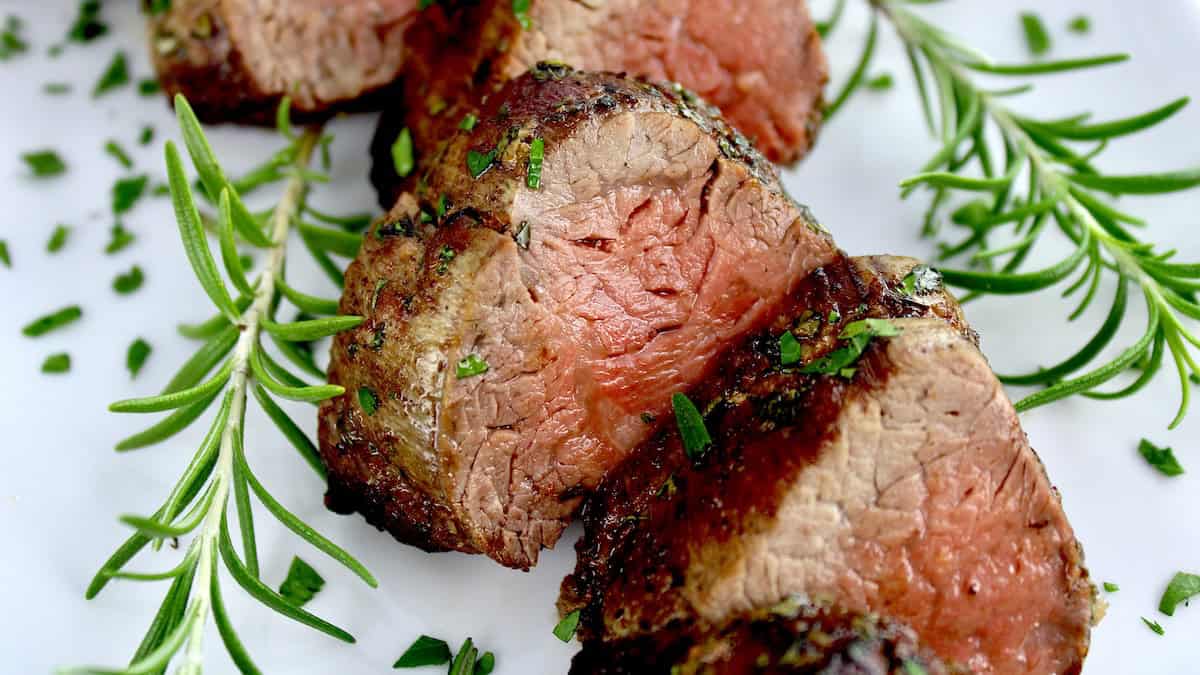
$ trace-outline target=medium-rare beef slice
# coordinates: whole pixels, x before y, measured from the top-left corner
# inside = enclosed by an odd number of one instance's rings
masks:
[[[793,297],[791,308],[770,329],[728,354],[712,379],[689,392],[704,415],[715,445],[695,464],[687,459],[677,431],[667,428],[607,477],[584,510],[577,571],[564,582],[560,610],[582,609],[581,633],[590,639],[621,640],[656,631],[717,624],[732,615],[771,604],[791,593],[906,622],[942,658],[981,673],[1078,673],[1087,650],[1094,596],[1077,542],[1056,493],[1018,423],[1014,410],[959,317],[946,321],[949,299],[931,303],[935,318],[922,318],[918,307],[903,308],[921,283],[901,283],[894,264],[875,278],[894,277],[883,293],[856,291],[858,271],[834,265],[816,272]],[[799,340],[804,364],[828,354],[846,324],[865,316],[887,319],[902,332],[895,337],[874,339],[852,370],[833,375],[808,375],[780,365],[779,336],[787,329]]]
[[[338,511],[358,510],[402,540],[422,547],[484,553],[511,567],[533,566],[540,548],[553,545],[586,492],[670,414],[664,393],[684,389],[704,376],[713,357],[747,332],[759,329],[798,281],[837,254],[829,235],[784,193],[769,163],[737,139],[710,109],[653,85],[611,74],[584,74],[548,65],[514,81],[484,109],[472,131],[459,130],[437,158],[415,196],[406,196],[370,234],[347,273],[341,311],[366,316],[364,324],[335,338],[329,377],[348,393],[321,406],[320,447],[330,472],[329,504]],[[538,162],[529,160],[533,146],[544,148],[537,182]]]
[[[919,675],[965,675],[966,671],[948,666],[919,643],[914,632],[902,624],[875,616],[851,613],[841,608],[812,606],[799,598],[790,598],[772,607],[739,616],[714,629],[689,635],[667,629],[649,635],[611,642],[588,641],[573,660],[570,675]]]
[[[149,28],[151,55],[164,90],[171,96],[182,92],[204,122],[267,123],[274,120],[275,110],[284,95],[290,97],[294,114],[303,118],[322,117],[337,109],[370,107],[370,99],[394,84],[402,71],[404,30],[417,11],[417,0],[173,0],[162,13],[151,16]]]
[[[718,107],[733,126],[751,139],[771,161],[794,163],[811,148],[821,117],[821,94],[829,73],[821,44],[805,0],[596,0],[530,0],[527,13],[515,15],[512,0],[483,0],[476,2],[440,2],[420,14],[406,35],[405,97],[387,108],[375,141],[373,178],[385,208],[390,208],[402,183],[393,167],[390,149],[402,128],[409,127],[418,152],[431,153],[447,125],[454,126],[480,101],[540,61],[559,61],[582,70],[624,72],[656,81],[676,81]]]

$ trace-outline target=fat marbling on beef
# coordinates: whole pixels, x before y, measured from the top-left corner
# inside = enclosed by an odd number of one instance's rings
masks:
[[[443,138],[444,127],[456,125],[486,97],[540,61],[558,61],[582,70],[623,72],[657,81],[676,81],[719,108],[731,125],[750,138],[772,162],[793,163],[809,150],[820,123],[822,90],[827,79],[827,63],[806,0],[530,0],[524,13],[515,13],[512,0],[443,1],[431,6],[415,20],[405,36],[405,97],[388,105],[374,144],[375,165],[372,174],[384,208],[390,208],[404,183],[395,173],[390,150],[401,129],[408,127],[418,151],[428,156]]]
[[[979,673],[1044,675],[1079,672],[1088,644],[1094,597],[1078,544],[1056,493],[1019,425],[1015,412],[950,298],[914,281],[901,283],[912,263],[869,259],[833,263],[808,277],[774,324],[725,356],[713,377],[689,392],[704,417],[715,444],[697,461],[688,460],[676,429],[665,429],[609,474],[585,509],[577,569],[564,582],[560,610],[582,612],[581,634],[598,648],[662,631],[697,631],[796,593],[818,604],[834,602],[854,611],[876,613],[904,622],[943,659]],[[900,334],[871,341],[858,363],[833,375],[805,374],[799,366],[828,355],[847,324],[866,317],[887,319]],[[798,340],[802,360],[794,366],[781,366],[779,338],[786,330]]]
[[[486,554],[506,565],[525,568],[535,563],[540,549],[554,544],[586,491],[669,416],[669,392],[686,388],[704,376],[714,355],[770,318],[773,308],[808,272],[834,258],[836,247],[808,212],[785,194],[771,166],[707,106],[683,92],[612,74],[583,74],[555,64],[541,64],[490,99],[472,130],[457,129],[418,188],[372,230],[347,274],[341,311],[366,317],[365,323],[334,340],[330,377],[348,393],[321,406],[319,436],[330,482],[327,502],[337,510],[357,510],[404,541],[433,550],[452,549]],[[538,181],[538,162],[529,160],[533,146],[545,147]]]
[[[184,94],[203,122],[271,122],[283,96],[290,97],[294,113],[302,117],[320,117],[346,107],[364,107],[396,81],[402,69],[404,29],[417,11],[417,0],[173,0],[165,10],[151,16],[149,26],[151,54],[160,80],[168,95]]]

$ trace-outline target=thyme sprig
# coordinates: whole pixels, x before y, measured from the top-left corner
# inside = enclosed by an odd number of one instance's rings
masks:
[[[1064,119],[1042,119],[1018,113],[1006,100],[1032,90],[1030,83],[999,90],[983,88],[978,76],[1028,77],[1100,67],[1128,60],[1124,54],[1022,64],[1001,64],[909,10],[908,5],[925,4],[930,0],[869,0],[873,9],[871,29],[855,70],[835,100],[837,108],[860,86],[875,49],[877,17],[890,21],[906,50],[927,124],[942,144],[916,175],[900,183],[903,197],[927,187],[933,196],[924,220],[924,235],[937,235],[942,215],[954,195],[967,194],[976,197],[951,213],[951,220],[968,231],[963,240],[942,246],[942,259],[967,259],[966,269],[941,269],[947,283],[969,291],[967,299],[982,294],[1014,295],[1041,291],[1079,274],[1062,295],[1083,295],[1069,318],[1075,321],[1097,298],[1102,276],[1114,276],[1117,281],[1110,311],[1099,329],[1078,351],[1056,365],[1026,374],[1002,377],[1007,384],[1046,387],[1016,403],[1018,410],[1027,410],[1077,394],[1096,399],[1114,399],[1134,395],[1155,378],[1169,352],[1181,383],[1181,401],[1170,428],[1184,420],[1192,394],[1189,379],[1200,377],[1200,369],[1192,350],[1200,347],[1194,322],[1200,319],[1200,264],[1174,262],[1175,254],[1137,236],[1129,228],[1145,226],[1145,221],[1114,206],[1113,198],[1122,195],[1158,195],[1200,186],[1200,168],[1159,174],[1113,175],[1095,168],[1094,161],[1114,140],[1151,128],[1173,116],[1189,102],[1184,97],[1140,115],[1096,124],[1087,114]],[[1125,320],[1130,296],[1142,296],[1148,312],[1145,332],[1111,361],[1092,365],[1112,341]],[[1028,255],[1055,229],[1073,243],[1073,251],[1057,263],[1031,272],[1025,268]],[[1107,392],[1099,388],[1136,366],[1142,372],[1127,386]],[[996,246],[991,241],[1007,231],[1011,241]]]
[[[178,96],[175,103],[183,138],[205,196],[218,206],[217,228],[221,263],[238,296],[231,295],[212,254],[180,152],[172,142],[166,145],[166,161],[172,199],[183,244],[195,275],[219,314],[189,332],[206,341],[157,396],[121,401],[110,406],[115,413],[174,411],[161,421],[117,444],[123,452],[166,441],[187,427],[221,399],[209,431],[160,508],[149,516],[123,516],[120,520],[136,530],[101,567],[86,592],[92,599],[113,579],[171,582],[159,610],[126,669],[83,671],[104,673],[156,673],[178,659],[178,673],[197,674],[201,671],[204,634],[210,614],[235,665],[244,673],[258,672],[227,614],[220,590],[218,566],[222,561],[234,581],[253,597],[278,612],[340,640],[355,641],[349,633],[288,601],[261,580],[251,502],[252,495],[287,528],[355,573],[373,588],[377,581],[356,559],[299,519],[275,499],[251,469],[245,447],[245,416],[248,394],[252,394],[301,455],[323,479],[325,473],[312,443],[275,401],[274,397],[313,402],[343,394],[343,387],[327,384],[309,385],[273,359],[262,346],[264,332],[288,355],[323,377],[295,344],[331,335],[362,322],[360,317],[337,316],[287,323],[275,319],[283,297],[305,310],[336,314],[336,303],[293,291],[284,279],[289,233],[304,211],[309,183],[322,177],[308,168],[309,159],[325,137],[317,127],[293,133],[283,106],[279,125],[289,144],[255,177],[254,186],[283,181],[282,194],[273,210],[255,215],[243,204],[237,182],[227,179],[187,101]],[[153,572],[127,571],[126,566],[145,546],[188,535],[192,537],[180,562],[168,570]],[[266,264],[252,282],[239,261],[237,240],[266,251]],[[236,517],[240,553],[230,527],[231,497]]]

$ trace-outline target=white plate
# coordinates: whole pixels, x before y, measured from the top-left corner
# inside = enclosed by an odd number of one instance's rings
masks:
[[[100,253],[109,238],[108,189],[121,172],[101,147],[110,136],[134,152],[138,170],[162,177],[161,141],[174,134],[172,118],[159,99],[141,99],[129,88],[94,102],[86,95],[116,48],[128,49],[135,77],[149,74],[135,2],[108,3],[113,35],[51,61],[42,51],[62,34],[77,8],[75,0],[0,0],[0,13],[23,16],[36,52],[0,65],[0,237],[9,241],[15,267],[0,270],[0,430],[4,434],[5,468],[0,474],[0,672],[41,673],[62,664],[124,664],[139,640],[166,586],[116,582],[91,603],[81,597],[92,572],[127,533],[115,516],[153,510],[190,453],[203,425],[169,444],[127,455],[112,453],[113,442],[146,424],[146,419],[107,414],[108,401],[155,391],[195,346],[174,333],[175,322],[206,317],[210,307],[189,271],[164,200],[147,200],[125,220],[139,241],[115,257]],[[558,583],[572,565],[574,532],[529,575],[505,570],[480,557],[423,554],[380,535],[356,517],[337,517],[321,506],[322,487],[261,414],[253,410],[249,420],[250,456],[267,484],[288,506],[360,557],[381,581],[373,591],[258,513],[264,578],[278,584],[294,552],[315,565],[329,582],[310,608],[358,636],[355,647],[338,643],[263,609],[227,582],[225,594],[237,627],[257,662],[269,673],[384,672],[419,632],[457,642],[469,635],[498,656],[498,674],[564,673],[573,649],[551,637]],[[1177,385],[1165,374],[1143,396],[1115,403],[1072,400],[1025,415],[1026,428],[1058,485],[1096,579],[1120,583],[1107,617],[1095,633],[1088,675],[1197,672],[1193,635],[1200,633],[1200,609],[1181,609],[1173,619],[1156,615],[1157,599],[1175,570],[1200,571],[1197,411],[1173,434],[1164,430],[1177,402]],[[1096,72],[1048,78],[1019,108],[1054,115],[1094,110],[1102,119],[1139,112],[1181,95],[1200,93],[1195,44],[1200,43],[1200,6],[1183,0],[1144,2],[1063,0],[1055,3],[965,2],[918,8],[1000,59],[1025,58],[1016,13],[1036,3],[1055,36],[1057,56],[1129,50],[1135,61]],[[898,84],[891,93],[863,93],[823,131],[816,153],[786,181],[795,196],[809,203],[850,253],[932,254],[933,243],[917,237],[923,201],[899,202],[896,185],[932,151],[897,42],[885,28],[875,72],[892,71]],[[1055,361],[1081,345],[1106,310],[1101,303],[1075,326],[1062,321],[1068,305],[1050,294],[977,303],[968,309],[996,369],[1011,372]],[[1121,172],[1157,170],[1200,163],[1200,108],[1191,108],[1155,131],[1115,145],[1101,164]],[[374,120],[360,117],[337,122],[335,185],[317,190],[317,201],[331,210],[354,211],[373,205],[364,150]],[[1200,260],[1196,193],[1127,204],[1149,218],[1152,240],[1180,249],[1180,259]],[[244,168],[277,142],[260,132],[223,129],[213,135],[219,154],[235,169]],[[831,40],[836,86],[854,60],[866,27],[860,2],[852,2],[852,14]],[[34,341],[19,336],[19,326],[40,313],[72,302],[85,307],[85,319],[69,329]],[[1154,474],[1134,451],[1142,435],[1173,447],[1193,473],[1169,481]],[[67,177],[42,183],[27,179],[18,154],[37,147],[57,147],[71,166]],[[138,335],[152,342],[155,352],[135,383],[124,370],[124,348]],[[131,297],[118,297],[108,288],[112,278],[135,263],[146,269],[147,285]],[[298,248],[292,272],[301,287],[333,293]],[[75,365],[68,376],[46,377],[37,371],[47,353],[69,350]],[[58,221],[75,227],[70,242],[57,257],[44,254],[45,241]],[[208,632],[209,672],[233,672],[214,630]],[[1093,33],[1084,39],[1064,31],[1067,20],[1081,11],[1093,18]],[[46,97],[41,86],[48,81],[73,81],[76,91],[68,97]],[[160,132],[153,148],[139,148],[135,138],[145,122]],[[136,569],[165,568],[170,552],[135,562]],[[1167,635],[1158,637],[1141,625],[1140,615],[1161,620]],[[307,428],[315,425],[309,408],[292,408]]]

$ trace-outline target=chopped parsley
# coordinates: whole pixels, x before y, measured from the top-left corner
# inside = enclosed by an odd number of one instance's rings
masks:
[[[1091,22],[1090,18],[1084,15],[1079,15],[1072,19],[1068,24],[1068,29],[1072,32],[1083,35],[1089,33],[1091,29]]]
[[[487,362],[475,354],[470,354],[459,360],[456,366],[456,379],[464,379],[485,374],[489,370],[489,366]]]
[[[472,131],[476,125],[478,120],[476,115],[473,113],[467,113],[459,123],[459,129],[466,131]]]
[[[102,7],[100,0],[83,0],[80,4],[79,11],[68,32],[67,39],[79,43],[86,43],[105,35],[108,31],[108,26],[99,20]]]
[[[71,229],[67,225],[59,224],[55,228],[48,241],[46,247],[47,252],[52,253],[56,253],[64,247],[69,237]]]
[[[903,663],[905,675],[928,675],[927,669],[919,663],[915,661],[906,659]]]
[[[800,344],[795,337],[790,331],[786,331],[779,337],[779,341],[780,360],[782,365],[790,365],[799,362],[802,356],[802,349]]]
[[[413,145],[411,135],[408,129],[404,127],[401,131],[395,142],[391,145],[391,154],[394,168],[398,176],[403,177],[410,175],[414,168],[415,162],[414,163]]]
[[[553,635],[563,642],[570,642],[576,632],[580,619],[580,610],[574,610],[561,619],[556,625],[553,630]]]
[[[117,275],[112,284],[113,290],[119,294],[125,295],[130,294],[140,289],[144,282],[144,274],[140,266],[134,265],[129,272]]]
[[[489,673],[494,669],[495,661],[494,655],[489,652],[482,658],[477,658],[478,650],[474,645],[472,639],[468,637],[462,645],[449,666],[448,675],[478,675],[484,673]],[[486,658],[488,663],[483,663]]]
[[[132,233],[125,229],[122,223],[118,222],[111,228],[111,238],[105,249],[105,253],[111,255],[116,253],[126,248],[134,242],[136,238]]]
[[[139,136],[139,144],[144,146],[150,144],[153,140],[155,136],[155,131],[153,127],[149,125],[144,125]]]
[[[377,412],[379,405],[378,396],[369,388],[364,386],[358,389],[357,395],[360,406],[367,416],[372,416]]]
[[[1120,591],[1119,585],[1111,582],[1105,581],[1102,585],[1104,591],[1108,593],[1114,593]]]
[[[697,408],[685,394],[677,392],[672,395],[672,405],[685,453],[689,459],[696,460],[703,456],[712,444],[712,440],[705,426],[704,421]]]
[[[512,10],[515,17],[523,29],[529,30],[531,23],[528,13],[531,5],[530,0],[512,0]]]
[[[146,97],[152,96],[158,94],[161,90],[161,85],[155,78],[144,78],[139,81],[137,86],[139,95]]]
[[[51,82],[43,85],[43,92],[48,95],[57,96],[65,95],[71,92],[72,87],[69,83],[59,82]]]
[[[11,269],[12,266],[10,253],[8,247],[7,240],[0,240],[0,264],[2,264],[6,267]]]
[[[11,15],[6,18],[3,29],[0,33],[0,60],[7,60],[28,50],[28,45],[20,34],[23,24],[20,18]]]
[[[1200,594],[1200,576],[1179,571],[1172,579],[1160,600],[1158,610],[1168,616],[1173,616],[1176,608],[1181,603],[1187,603],[1190,598]]]
[[[541,137],[533,139],[531,143],[529,161],[526,179],[526,184],[529,189],[537,190],[540,186],[544,153],[544,141]]]
[[[392,668],[414,668],[428,666],[442,665],[450,662],[452,656],[448,645],[445,641],[421,634],[406,650],[394,664]]]
[[[149,180],[145,174],[133,177],[120,179],[112,186],[112,210],[115,215],[120,215],[129,211],[144,196]]]
[[[123,168],[128,169],[133,168],[133,161],[125,150],[119,145],[117,141],[110,139],[105,144],[104,148],[105,152],[116,160]]]
[[[71,367],[71,360],[70,355],[64,352],[50,355],[46,358],[41,367],[41,372],[51,374],[59,374],[68,372]]]
[[[1028,48],[1034,56],[1041,56],[1047,53],[1051,47],[1051,40],[1043,22],[1039,16],[1032,12],[1025,12],[1019,15]]]
[[[36,178],[47,178],[60,175],[66,171],[66,165],[59,155],[54,150],[47,149],[23,153],[21,157]]]
[[[438,263],[436,268],[437,274],[443,274],[447,273],[450,264],[457,255],[453,248],[447,245],[443,245],[439,250],[438,255]]]
[[[128,66],[126,56],[123,51],[118,51],[113,57],[106,69],[94,87],[92,93],[92,98],[97,98],[115,89],[128,84],[129,78]]]
[[[1165,476],[1172,477],[1178,476],[1184,473],[1184,469],[1175,457],[1171,448],[1161,448],[1143,438],[1139,443],[1138,451],[1149,464]]]
[[[842,317],[840,311],[836,308],[830,310],[827,319],[828,323],[839,323]]]
[[[475,665],[474,671],[474,675],[490,675],[495,667],[495,655],[489,651],[480,656]]]
[[[325,582],[318,572],[298,557],[294,557],[287,574],[279,589],[279,594],[295,607],[301,607],[312,599],[324,586]]]
[[[22,330],[23,335],[30,337],[38,337],[71,324],[82,317],[82,310],[77,304],[63,308],[52,313],[38,318],[25,326]]]
[[[901,290],[906,296],[925,295],[940,291],[943,286],[943,278],[939,271],[925,264],[917,264],[902,281]]]
[[[129,346],[126,356],[126,367],[130,374],[131,378],[136,378],[152,351],[151,345],[143,339],[139,337]]]
[[[477,179],[483,175],[492,165],[495,161],[497,154],[496,150],[492,149],[486,153],[481,153],[474,150],[468,150],[466,158],[466,164],[470,174],[473,179]]]
[[[846,345],[815,361],[800,369],[801,373],[835,375],[840,375],[848,379],[857,371],[853,366],[861,356],[872,339],[878,337],[892,337],[900,334],[900,329],[889,321],[882,319],[863,319],[848,324],[839,336],[839,339],[846,341]]]
[[[890,90],[894,85],[894,77],[889,73],[883,73],[870,79],[866,83],[869,89],[876,91],[883,91]]]
[[[1162,626],[1158,623],[1142,617],[1141,619],[1148,628],[1153,632],[1160,636],[1164,635],[1165,632]]]

